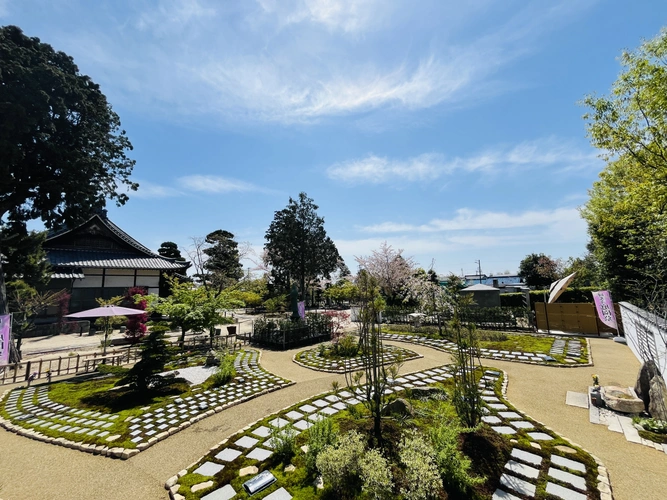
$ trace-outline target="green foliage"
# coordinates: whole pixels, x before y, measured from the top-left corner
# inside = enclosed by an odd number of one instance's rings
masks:
[[[472,488],[484,482],[484,478],[480,478],[473,475],[471,469],[472,461],[458,449],[459,434],[463,431],[455,422],[448,422],[441,420],[430,430],[430,435],[433,446],[436,453],[436,459],[438,466],[445,488],[449,492],[456,491],[463,494],[468,493]]]
[[[276,427],[272,429],[271,436],[271,441],[275,457],[283,463],[289,463],[296,453],[297,448],[296,441],[297,432],[296,431],[291,424],[278,428]]]
[[[268,263],[273,267],[271,273],[277,290],[287,290],[290,285],[290,276],[299,283],[301,293],[305,294],[306,283],[321,277],[328,278],[339,266],[341,259],[333,241],[328,237],[324,228],[324,219],[317,215],[318,206],[302,191],[296,201],[290,197],[288,207],[276,212],[265,236],[266,240],[265,248]]]
[[[443,488],[437,465],[435,449],[420,435],[413,431],[405,434],[399,445],[398,453],[400,461],[404,468],[405,474],[405,480],[400,489],[401,493],[406,500],[425,500],[438,497],[440,492]]]
[[[165,365],[171,358],[165,338],[165,332],[169,331],[168,325],[161,323],[157,323],[150,326],[150,334],[143,340],[141,351],[141,358],[130,370],[122,383],[129,383],[131,388],[139,392],[145,392],[149,389],[159,387],[166,384],[169,381],[158,374],[165,371]]]
[[[129,373],[130,369],[125,367],[105,364],[99,364],[96,369],[98,373],[105,374],[110,374],[116,376],[124,376]]]
[[[264,301],[264,305],[268,313],[272,313],[283,312],[287,309],[288,303],[288,299],[287,295],[281,295],[274,297],[270,298]]]
[[[551,283],[559,279],[562,271],[560,261],[551,259],[551,257],[544,254],[529,254],[520,262],[518,275],[524,280],[529,287],[544,288],[548,288]]]
[[[327,446],[318,455],[316,461],[316,466],[322,477],[325,484],[330,486],[334,491],[344,497],[348,497],[350,491],[354,491],[354,485],[358,484],[359,472],[359,460],[363,456],[365,449],[364,441],[362,435],[353,430],[340,437],[337,446]]]
[[[185,259],[182,255],[176,243],[168,241],[162,243],[158,250],[158,254],[164,257],[174,259],[178,261],[185,261]]]
[[[203,254],[207,257],[202,267],[203,275],[198,277],[205,286],[210,286],[218,292],[236,283],[243,277],[243,273],[238,246],[233,234],[224,230],[217,230],[206,235],[205,242],[208,246],[202,250]]]
[[[454,366],[456,370],[454,377],[454,391],[453,402],[462,423],[468,427],[473,428],[479,424],[482,414],[482,401],[478,383],[477,371],[480,365],[479,358],[479,346],[475,326],[470,323],[464,328],[456,314],[451,324],[451,328],[454,333],[457,349],[454,354]]]
[[[234,364],[235,356],[222,351],[218,356],[220,363],[213,375],[211,377],[211,385],[214,387],[219,387],[224,385],[231,381],[237,374]]]
[[[667,100],[664,95],[667,84],[667,30],[663,29],[655,38],[646,41],[636,50],[623,52],[620,59],[623,68],[607,96],[587,96],[583,103],[589,109],[585,116],[590,139],[593,145],[601,149],[607,165],[590,192],[590,198],[582,211],[591,239],[591,249],[616,300],[632,300],[639,303],[650,302],[656,293],[664,298],[666,285],[664,279],[667,269],[667,161],[665,138],[667,131]]]
[[[392,498],[393,480],[390,466],[387,460],[378,449],[371,449],[364,454],[359,461],[359,468],[362,485],[362,490],[371,498],[375,500],[382,500]]]
[[[330,286],[324,291],[323,296],[333,302],[337,304],[344,302],[350,302],[356,299],[358,293],[358,289],[354,283],[346,279],[341,279],[335,284]]]
[[[603,280],[600,274],[600,267],[595,256],[591,252],[587,252],[583,257],[569,258],[564,265],[563,276],[567,276],[575,272],[576,274],[570,285],[572,288],[595,287],[598,289],[602,286]]]
[[[658,434],[663,434],[667,435],[667,421],[664,421],[651,418],[642,418],[638,419],[638,423],[646,430]]]
[[[51,273],[45,250],[42,246],[47,236],[47,231],[40,232],[32,231],[26,233],[16,232],[11,228],[3,227],[0,223],[0,242],[3,242],[2,249],[3,261],[2,266],[7,284],[7,294],[11,295],[14,289],[11,282],[20,281],[35,289],[40,289],[49,283]]]
[[[333,446],[337,443],[338,431],[338,427],[331,417],[326,417],[314,423],[308,430],[308,451],[306,454],[306,466],[309,473],[313,473],[316,469],[316,463],[318,455],[328,446]]]
[[[347,334],[340,338],[339,340],[333,347],[336,354],[342,357],[354,357],[358,355],[359,349],[359,344],[354,336],[350,334]]]

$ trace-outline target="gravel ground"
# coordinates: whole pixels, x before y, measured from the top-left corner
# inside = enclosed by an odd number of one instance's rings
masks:
[[[104,458],[34,441],[0,430],[0,498],[7,500],[135,498],[165,500],[167,496],[162,484],[171,476],[200,458],[212,446],[249,423],[310,396],[330,389],[332,380],[344,385],[344,376],[314,371],[299,366],[292,362],[295,351],[263,351],[261,363],[264,368],[297,384],[234,407],[203,420],[126,461]],[[639,365],[628,348],[607,340],[592,339],[591,343],[596,367],[563,369],[515,363],[485,360],[509,373],[508,398],[515,406],[598,456],[609,469],[616,500],[657,500],[665,498],[660,489],[667,479],[667,455],[645,447],[627,442],[623,436],[589,423],[587,411],[565,405],[566,390],[585,392],[591,381],[591,373],[598,373],[602,384],[633,385]],[[448,354],[425,347],[411,345],[411,349],[423,355],[420,359],[406,362],[401,371],[408,372],[437,366],[450,361]]]

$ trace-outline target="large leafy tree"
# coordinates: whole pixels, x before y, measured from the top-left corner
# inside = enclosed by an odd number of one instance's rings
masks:
[[[587,221],[592,250],[609,285],[617,300],[628,299],[642,303],[650,300],[649,295],[664,295],[667,285],[664,278],[667,272],[667,29],[653,39],[645,42],[637,50],[624,52],[620,59],[623,69],[607,96],[588,95],[583,102],[590,109],[585,116],[591,143],[600,149],[607,165],[590,192],[590,198],[581,213]]]
[[[296,200],[290,198],[288,206],[282,210],[275,212],[274,218],[265,236],[266,240],[265,246],[267,263],[271,266],[271,274],[275,284],[279,288],[287,290],[292,280],[298,282],[303,297],[305,297],[306,285],[321,277],[327,278],[340,266],[341,258],[333,242],[324,229],[324,218],[317,215],[318,206],[303,191]]]
[[[80,74],[72,58],[35,38],[26,36],[17,26],[0,27],[0,198],[0,225],[13,234],[26,234],[26,221],[40,218],[47,228],[77,223],[105,205],[107,199],[114,199],[119,206],[128,201],[127,188],[135,190],[138,185],[129,181],[134,162],[125,155],[132,146],[121,127],[119,119],[96,84],[88,76]],[[8,312],[2,265],[0,260],[0,313]],[[7,243],[0,240],[0,247],[4,248]]]
[[[555,260],[544,254],[533,254],[528,255],[520,262],[519,269],[519,276],[524,279],[527,285],[531,287],[542,288],[547,288],[553,282],[560,278],[561,270],[561,262],[557,259]]]
[[[19,280],[31,287],[37,289],[43,288],[50,280],[50,267],[46,258],[46,253],[42,246],[46,238],[46,232],[32,232],[13,234],[7,227],[0,232],[0,241],[6,242],[2,248],[3,269],[7,283],[8,295],[12,292],[12,282]]]

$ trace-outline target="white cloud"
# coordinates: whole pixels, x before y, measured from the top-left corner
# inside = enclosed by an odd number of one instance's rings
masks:
[[[128,193],[130,197],[135,198],[147,199],[158,198],[163,198],[181,196],[183,193],[177,189],[167,186],[155,184],[145,181],[135,180],[139,183],[139,187],[137,191],[132,191]]]
[[[372,233],[404,233],[408,232],[429,233],[448,231],[469,231],[532,228],[540,226],[550,226],[559,225],[566,227],[573,224],[578,225],[581,219],[578,209],[574,208],[559,208],[551,210],[539,210],[514,213],[474,210],[466,208],[456,210],[456,215],[449,219],[433,219],[427,223],[419,225],[414,225],[401,223],[385,222],[375,225],[361,227],[360,231]]]
[[[536,140],[523,142],[513,147],[501,146],[485,150],[468,157],[458,157],[448,160],[441,154],[429,153],[406,159],[392,159],[373,155],[332,165],[327,170],[327,177],[351,184],[369,183],[374,184],[385,184],[399,182],[427,181],[458,172],[510,173],[520,170],[554,168],[554,173],[600,167],[600,162],[595,152],[583,151],[572,142],[550,137]]]
[[[145,10],[139,14],[136,24],[137,28],[141,30],[149,30],[158,35],[172,34],[183,29],[193,22],[200,20],[209,19],[215,16],[216,12],[214,8],[206,6],[199,0],[161,0],[155,8]]]
[[[250,192],[268,192],[269,190],[241,180],[225,178],[220,176],[210,175],[192,175],[179,178],[178,182],[183,188],[191,191],[211,193]]]

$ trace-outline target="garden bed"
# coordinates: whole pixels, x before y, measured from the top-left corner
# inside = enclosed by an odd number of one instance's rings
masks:
[[[293,359],[295,363],[313,370],[336,373],[342,373],[363,370],[363,360],[362,353],[358,352],[351,356],[337,355],[330,343],[325,343],[316,348],[306,350],[296,353]],[[405,361],[421,358],[422,356],[410,350],[396,346],[389,345],[385,345],[383,353],[384,365],[399,364]]]

